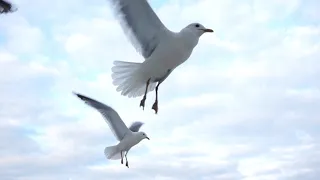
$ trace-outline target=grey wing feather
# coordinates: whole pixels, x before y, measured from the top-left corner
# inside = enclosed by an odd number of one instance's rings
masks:
[[[137,121],[135,122],[134,122],[130,125],[129,129],[133,132],[138,132],[141,127],[144,123]]]
[[[116,136],[117,140],[121,141],[122,139],[126,134],[126,133],[130,132],[129,130],[118,114],[113,108],[86,96],[73,92],[74,94],[82,100],[88,105],[94,108],[101,113],[105,120],[109,126],[114,135]]]
[[[164,25],[152,9],[149,4],[146,0],[107,0],[115,6],[115,12],[119,14],[120,22],[120,26],[121,24],[123,30],[130,40],[138,52],[140,52],[144,58],[148,58],[156,48],[158,44],[161,39],[162,34],[169,31]]]

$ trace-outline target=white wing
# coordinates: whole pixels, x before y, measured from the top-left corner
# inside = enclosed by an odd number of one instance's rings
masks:
[[[80,94],[73,92],[76,96],[77,96],[87,104],[92,107],[99,111],[103,116],[105,120],[109,126],[111,130],[118,140],[121,141],[126,134],[131,132],[127,127],[118,114],[115,110],[108,106],[102,103],[90,98]]]
[[[133,132],[138,132],[141,127],[144,123],[137,121],[135,122],[134,122],[130,125],[129,129]]]
[[[136,49],[144,58],[148,58],[156,48],[160,41],[162,36],[166,35],[166,33],[170,31],[165,27],[161,21],[152,9],[147,1],[148,0],[107,0],[115,6],[115,12],[120,15],[120,24],[123,30],[130,40]]]

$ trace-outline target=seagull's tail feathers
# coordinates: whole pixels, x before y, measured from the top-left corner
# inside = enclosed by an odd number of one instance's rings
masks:
[[[110,146],[105,148],[104,153],[107,159],[112,160],[116,160],[121,159],[121,155],[119,151],[118,150],[117,146],[116,145],[114,146]]]
[[[139,71],[142,63],[131,62],[119,61],[114,61],[114,65],[112,68],[112,74],[113,84],[117,87],[117,91],[122,93],[120,95],[127,96],[130,98],[138,97],[144,95],[145,90],[148,77],[143,76],[143,72]],[[156,83],[152,82],[151,81],[148,88],[148,92],[154,90],[156,86]]]

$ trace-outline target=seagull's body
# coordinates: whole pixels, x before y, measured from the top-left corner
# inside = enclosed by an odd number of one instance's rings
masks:
[[[142,72],[146,72],[144,82],[148,81],[148,77],[151,77],[151,82],[152,82],[159,78],[163,77],[167,74],[168,70],[172,70],[174,69],[186,61],[190,56],[192,52],[194,47],[198,44],[198,38],[186,38],[191,36],[189,32],[185,31],[180,33],[168,33],[168,36],[164,36],[167,38],[161,40],[161,42],[151,55],[151,56],[146,59],[141,65],[140,69]]]
[[[115,136],[119,142],[117,145],[111,146],[105,148],[104,153],[107,159],[118,160],[116,159],[121,159],[121,163],[122,165],[124,156],[126,160],[126,166],[129,168],[127,157],[127,155],[130,149],[144,139],[149,139],[144,132],[139,132],[140,127],[144,124],[141,122],[136,122],[132,123],[128,129],[116,111],[109,106],[95,100],[86,96],[74,92],[74,94],[90,106],[94,108],[101,113]]]
[[[140,134],[141,133],[133,132],[131,133],[130,134],[130,135],[125,136],[116,146],[118,152],[122,151],[125,152],[129,151],[132,147],[138,144],[138,143],[143,139],[139,138]],[[112,157],[112,155],[110,154],[108,155]]]
[[[120,17],[122,28],[128,36],[135,47],[144,58],[144,62],[140,63],[120,61],[114,61],[114,67],[112,67],[112,72],[113,84],[117,86],[117,91],[120,91],[122,95],[130,97],[144,96],[139,105],[144,107],[147,93],[156,89],[156,100],[152,107],[157,114],[158,110],[158,87],[170,74],[173,70],[186,61],[191,55],[193,50],[198,43],[200,36],[206,32],[213,32],[213,30],[205,28],[204,26],[198,23],[193,23],[188,25],[179,32],[173,32],[166,28],[152,9],[146,0],[107,0],[114,4],[117,13],[121,15]]]

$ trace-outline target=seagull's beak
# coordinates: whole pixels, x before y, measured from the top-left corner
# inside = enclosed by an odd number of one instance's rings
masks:
[[[203,29],[204,32],[212,32],[210,33],[215,32],[211,29]]]
[[[150,140],[147,136],[146,139]]]

